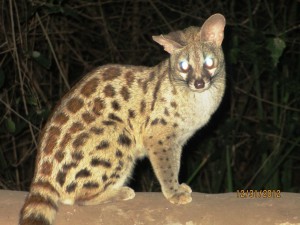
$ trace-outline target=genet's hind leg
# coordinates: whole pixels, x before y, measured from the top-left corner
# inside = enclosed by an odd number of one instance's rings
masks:
[[[130,177],[134,164],[134,137],[123,127],[116,127],[112,128],[106,127],[105,130],[106,134],[102,135],[109,137],[110,141],[105,139],[98,142],[95,145],[85,157],[90,157],[86,161],[90,161],[89,176],[84,177],[80,180],[80,176],[78,178],[78,182],[82,181],[82,186],[79,185],[78,195],[76,199],[76,202],[83,205],[95,205],[107,202],[133,199],[136,193],[131,188],[123,186],[126,182],[127,178]],[[75,177],[82,174],[79,173],[86,169],[81,169],[80,171],[76,172]]]
[[[121,187],[117,189],[114,188],[108,189],[92,198],[87,200],[80,200],[79,199],[78,204],[83,205],[97,205],[102,203],[118,201],[123,200],[129,200],[134,198],[135,197],[135,193],[134,190],[128,187]]]

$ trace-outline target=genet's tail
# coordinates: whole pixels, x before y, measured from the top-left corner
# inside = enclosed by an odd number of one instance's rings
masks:
[[[50,183],[42,181],[44,182],[37,182],[32,184],[30,193],[29,193],[21,210],[20,216],[19,225],[49,225],[53,224],[54,219],[58,209],[59,193]]]

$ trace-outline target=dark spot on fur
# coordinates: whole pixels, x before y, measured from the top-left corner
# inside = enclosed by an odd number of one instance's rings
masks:
[[[54,115],[53,122],[58,124],[59,126],[63,125],[68,121],[69,117],[64,113],[58,113],[55,117]]]
[[[93,158],[90,163],[92,167],[93,166],[102,166],[106,168],[110,168],[111,167],[111,163],[108,161],[101,159],[97,158]]]
[[[98,188],[99,186],[99,184],[95,182],[90,181],[88,182],[83,184],[83,188],[90,189]]]
[[[77,161],[81,161],[79,160],[83,159],[83,153],[81,151],[77,151],[75,152],[74,152],[71,154],[72,158],[73,159]]]
[[[127,86],[131,87],[132,83],[133,84],[135,77],[132,71],[127,71],[125,74],[125,78]]]
[[[88,124],[89,124],[95,120],[96,118],[89,113],[87,112],[82,114],[82,119]]]
[[[168,110],[169,109],[165,108],[164,113],[167,117],[168,116],[170,115]]]
[[[85,96],[86,97],[88,97],[92,94],[97,90],[97,87],[99,83],[99,79],[97,78],[92,78],[91,80],[87,81],[83,87],[81,89],[81,94]]]
[[[106,174],[102,175],[102,181],[105,182],[108,178]]]
[[[46,176],[47,176],[51,175],[52,171],[52,169],[53,163],[46,161],[42,163],[41,168],[41,173]]]
[[[109,142],[105,140],[102,140],[96,147],[97,150],[100,150],[105,149],[109,147]]]
[[[65,135],[60,143],[60,146],[63,150],[65,148],[68,143],[71,139],[71,135],[68,133],[66,134]]]
[[[59,186],[63,186],[63,185],[65,182],[66,176],[66,172],[62,171],[59,171],[56,177],[56,181],[61,185]]]
[[[116,93],[115,94],[115,90],[113,86],[109,84],[107,85],[106,85],[103,91],[106,97],[114,97]]]
[[[123,86],[120,92],[121,95],[125,101],[128,101],[130,97],[130,94],[127,87]]]
[[[154,108],[157,98],[157,94],[160,88],[161,84],[161,79],[159,79],[156,84],[155,89],[154,87],[153,98],[151,106],[151,109],[153,112]]]
[[[120,178],[119,174],[115,172],[116,173],[111,174],[110,178],[118,178],[116,179]]]
[[[77,132],[82,131],[84,128],[83,124],[79,122],[74,122],[71,127],[70,127],[68,132],[72,134],[76,133]]]
[[[129,118],[135,118],[136,115],[134,110],[129,109],[128,112]]]
[[[84,103],[82,99],[78,98],[77,99],[76,97],[71,99],[67,102],[66,106],[67,110],[71,112],[71,113],[75,113],[81,109],[83,107]]]
[[[170,104],[172,107],[176,109],[177,107],[177,103],[174,101],[173,100]]]
[[[93,133],[98,135],[103,134],[104,130],[103,128],[92,127],[90,130],[92,133],[93,131]]]
[[[120,122],[123,122],[123,120],[119,117],[114,114],[115,113],[110,113],[108,116],[109,119]]]
[[[122,167],[121,166],[117,166],[115,170],[117,171],[121,171],[122,169]]]
[[[73,162],[65,164],[64,163],[63,167],[62,167],[64,172],[66,172],[72,168],[76,168],[78,166],[78,162]]]
[[[118,149],[117,148],[115,155],[117,156],[115,157],[122,158],[123,157],[123,153]]]
[[[177,111],[174,115],[176,117],[180,117],[180,115]]]
[[[141,114],[145,112],[146,104],[145,100],[142,100],[140,104],[140,112]]]
[[[160,123],[163,125],[166,125],[168,123],[164,120],[166,119],[161,118],[163,119],[160,119]]]
[[[99,114],[100,116],[102,112],[105,107],[105,103],[104,100],[103,100],[100,98],[95,98],[94,103],[93,110],[92,108],[93,113],[99,116]]]
[[[149,123],[150,119],[149,115],[146,119],[145,123],[145,127],[147,127]]]
[[[113,101],[111,104],[113,109],[116,111],[119,111],[121,108],[120,104],[116,101]]]
[[[111,68],[107,68],[103,73],[103,81],[109,81],[115,79],[121,75],[121,70],[119,68],[115,67],[109,67]]]
[[[118,142],[120,145],[129,147],[131,144],[131,140],[128,136],[123,133],[124,134],[121,134],[119,135]]]
[[[106,121],[102,121],[102,124],[107,126],[111,126],[116,124],[116,122],[114,121],[108,120],[104,120]]]
[[[151,125],[155,125],[158,124],[159,120],[157,117],[156,119],[154,119],[151,123]]]
[[[75,182],[73,182],[66,187],[66,192],[70,193],[75,191],[76,187],[77,187],[77,183]]]
[[[59,150],[55,153],[54,158],[58,161],[56,162],[61,162],[64,158],[65,157],[65,153],[61,150]]]
[[[61,132],[59,127],[51,126],[47,134],[48,137],[47,138],[46,145],[44,149],[43,149],[46,154],[49,155],[47,154],[52,154],[53,151],[56,145]]]
[[[86,169],[83,169],[76,173],[75,178],[75,179],[80,178],[85,178],[91,176],[91,174],[89,170],[85,168]]]
[[[82,133],[80,134],[79,134],[75,140],[74,140],[72,144],[74,148],[77,148],[83,145],[84,145],[84,144],[87,140],[89,136],[88,133]]]

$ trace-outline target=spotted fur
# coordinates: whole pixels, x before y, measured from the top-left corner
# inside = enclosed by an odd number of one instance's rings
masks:
[[[53,224],[59,201],[65,204],[74,204],[91,205],[111,201],[132,199],[135,195],[133,190],[128,187],[124,186],[131,174],[136,160],[148,155],[155,173],[160,183],[163,194],[173,204],[185,204],[191,201],[191,189],[185,184],[179,184],[178,177],[182,147],[189,138],[200,128],[206,124],[221,102],[225,86],[225,70],[223,54],[221,47],[225,22],[224,16],[216,14],[207,19],[202,27],[192,27],[165,35],[152,37],[171,55],[168,59],[153,67],[110,65],[100,67],[89,73],[62,98],[49,119],[42,132],[38,148],[35,174],[32,183],[30,192],[26,199],[20,215],[20,225],[49,225]]]

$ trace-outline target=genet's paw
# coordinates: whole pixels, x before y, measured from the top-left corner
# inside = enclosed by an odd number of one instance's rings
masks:
[[[118,194],[121,200],[129,200],[134,198],[135,197],[135,193],[134,190],[128,187],[121,187],[121,189],[120,189]]]
[[[179,189],[169,198],[168,199],[171,203],[176,204],[186,204],[191,202],[192,201],[191,192],[192,192],[191,188],[187,185],[183,183],[184,184],[179,185]]]
[[[181,185],[180,183],[179,191],[184,191],[185,192],[192,193],[192,190],[187,184],[183,183]]]

